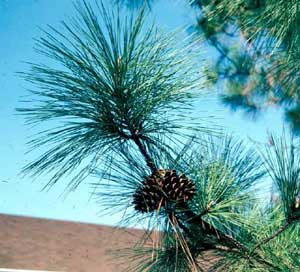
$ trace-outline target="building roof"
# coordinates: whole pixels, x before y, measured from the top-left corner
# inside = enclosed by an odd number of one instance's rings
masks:
[[[99,225],[34,218],[0,214],[0,268],[46,270],[57,271],[88,272],[99,271],[104,272],[121,271],[125,266],[114,260],[111,251],[121,248],[131,248],[139,239],[143,233],[141,230],[127,229],[117,229],[112,227]]]

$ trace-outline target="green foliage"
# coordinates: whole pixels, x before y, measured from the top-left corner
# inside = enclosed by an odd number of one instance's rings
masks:
[[[270,145],[264,146],[261,155],[251,148],[247,148],[241,142],[235,141],[230,137],[217,137],[201,138],[191,143],[187,143],[180,151],[174,152],[178,157],[164,159],[164,164],[157,164],[162,168],[174,168],[187,174],[196,184],[197,194],[185,208],[173,210],[172,214],[164,210],[141,216],[130,208],[134,187],[149,174],[144,168],[144,176],[138,177],[130,192],[125,196],[124,191],[133,180],[134,174],[139,172],[134,169],[120,184],[121,175],[125,172],[120,170],[120,176],[112,179],[117,186],[115,192],[120,193],[113,198],[110,193],[106,193],[108,208],[124,197],[124,209],[128,215],[124,222],[129,225],[142,220],[147,220],[149,233],[136,247],[122,251],[121,257],[131,258],[134,264],[129,271],[176,271],[194,271],[206,271],[201,258],[207,251],[214,261],[212,271],[297,271],[299,267],[298,255],[299,215],[297,203],[297,198],[299,194],[299,173],[298,146],[284,137],[277,138],[273,135],[270,139]],[[266,184],[264,179],[266,172],[276,186],[275,196],[270,201],[262,200],[254,191],[262,191],[267,197]],[[155,230],[159,230],[162,237],[154,241],[155,247],[149,246],[149,239]],[[103,191],[100,184],[98,196],[101,202],[104,196],[103,192],[112,192],[111,188]],[[116,204],[114,208],[121,209],[120,205]],[[127,162],[135,162],[132,158]]]
[[[174,232],[170,231],[170,233],[165,234],[161,237],[159,242],[160,244],[155,247],[151,246],[143,247],[138,247],[133,249],[133,253],[122,257],[129,257],[129,260],[133,263],[138,263],[127,270],[129,271],[148,271],[155,272],[164,271],[169,272],[178,271],[187,272],[191,271],[190,266],[196,265],[189,260],[188,255],[183,249],[178,240]]]
[[[299,268],[299,261],[297,256],[299,255],[299,241],[298,237],[299,233],[299,225],[291,226],[275,238],[262,246],[258,250],[263,259],[266,260],[272,264],[272,266],[267,266],[261,262],[253,261],[253,259],[242,259],[237,253],[225,254],[220,254],[224,258],[218,263],[219,267],[226,267],[226,271],[236,271],[240,272],[257,271],[261,272],[266,271],[297,271]],[[273,235],[282,225],[285,219],[284,213],[282,207],[277,204],[276,206],[271,208],[269,207],[259,212],[253,212],[251,216],[252,232],[252,246],[257,241],[261,241]]]
[[[48,148],[46,152],[25,167],[24,172],[37,176],[50,172],[54,173],[48,184],[52,186],[61,178],[75,173],[68,186],[69,191],[75,189],[86,176],[94,175],[97,181],[92,183],[95,198],[106,213],[124,212],[120,224],[131,227],[142,223],[148,225],[147,230],[141,240],[130,250],[118,251],[119,255],[131,263],[128,271],[206,271],[207,265],[203,264],[204,255],[213,257],[212,271],[295,271],[299,270],[300,170],[299,146],[293,140],[271,136],[269,146],[262,146],[263,154],[232,137],[213,133],[216,129],[207,129],[204,124],[194,120],[188,115],[195,97],[194,92],[202,88],[198,67],[193,60],[193,47],[181,43],[181,48],[176,42],[177,36],[161,34],[154,26],[145,27],[145,9],[140,10],[137,16],[121,17],[119,12],[110,11],[96,1],[94,7],[83,0],[83,4],[76,4],[77,16],[70,22],[63,22],[64,31],[60,31],[50,28],[37,42],[37,52],[51,60],[51,65],[30,63],[30,72],[20,74],[34,86],[31,92],[32,99],[26,107],[17,110],[26,117],[29,124],[47,124],[48,129],[38,134],[30,143],[33,149]],[[287,28],[282,28],[281,32],[268,26],[266,37],[258,42],[260,30],[248,21],[249,16],[257,16],[266,11],[270,1],[259,2],[240,0],[233,3],[226,0],[212,1],[194,1],[194,5],[201,7],[206,20],[202,25],[207,38],[219,51],[221,60],[211,74],[214,79],[221,75],[229,79],[227,85],[230,91],[223,99],[229,103],[244,104],[254,111],[260,108],[261,96],[268,95],[268,85],[276,86],[275,81],[281,76],[269,78],[268,70],[275,62],[264,62],[257,68],[256,60],[261,57],[256,50],[246,52],[232,45],[226,51],[219,37],[235,36],[237,29],[250,33],[247,39],[255,39],[254,45],[261,49],[271,33],[272,54],[285,46],[283,54],[288,54],[294,44],[285,42]],[[165,205],[157,198],[153,209],[141,212],[134,205],[134,195],[152,175],[153,186],[164,194]],[[170,176],[167,184],[161,184],[166,181],[159,175],[160,171],[176,171],[197,188],[188,200],[181,178]],[[271,200],[261,199],[260,195],[269,196],[266,183],[266,173],[275,187],[275,196]],[[169,186],[179,196],[170,200],[168,192],[161,189],[163,185]],[[278,18],[280,13],[264,18],[269,22]],[[286,93],[276,91],[275,99],[280,95],[286,100]],[[154,192],[141,190],[141,194]],[[172,183],[172,178],[178,179],[176,183]]]
[[[26,107],[17,110],[27,118],[28,123],[33,124],[53,121],[50,129],[41,132],[30,143],[32,149],[51,146],[47,151],[34,161],[25,166],[24,173],[30,173],[37,176],[43,173],[55,171],[47,186],[51,186],[63,177],[75,173],[69,185],[70,190],[75,189],[82,180],[105,158],[106,154],[128,148],[136,136],[153,152],[167,147],[166,142],[172,134],[172,142],[176,135],[190,134],[192,130],[189,120],[185,118],[184,110],[188,109],[193,97],[193,90],[200,87],[200,80],[196,72],[196,67],[188,57],[190,53],[189,46],[175,48],[176,34],[163,35],[153,26],[145,30],[145,10],[140,11],[136,17],[121,18],[120,13],[106,10],[101,3],[93,7],[89,3],[76,4],[77,16],[70,22],[62,22],[62,31],[51,28],[44,32],[44,36],[37,40],[37,52],[53,61],[53,66],[31,63],[30,71],[20,74],[35,87],[30,91],[33,98]],[[185,127],[190,129],[183,133]]]
[[[300,195],[300,160],[298,152],[292,140],[289,144],[285,138],[278,139],[272,136],[270,137],[271,141],[273,144],[272,148],[266,149],[266,160],[270,175],[276,185],[284,208],[284,212],[287,219],[291,219],[296,216],[295,212],[295,204],[296,200]]]
[[[299,56],[299,42],[300,34],[298,25],[300,16],[299,5],[298,1],[290,0],[248,0],[230,1],[226,0],[214,1],[192,1],[193,6],[201,11],[195,28],[217,52],[218,56],[216,61],[211,67],[212,72],[206,74],[214,76],[212,81],[216,84],[224,84],[225,91],[221,94],[222,101],[234,110],[241,109],[252,115],[270,106],[277,105],[284,109],[286,119],[295,133],[299,133],[299,66],[298,62]],[[209,82],[212,77],[207,77]]]
[[[223,139],[210,139],[205,146],[200,146],[199,154],[193,154],[193,162],[190,166],[189,176],[196,182],[198,196],[194,198],[191,204],[192,210],[197,214],[202,214],[204,219],[215,228],[225,232],[231,229],[235,226],[240,226],[246,222],[241,212],[248,208],[249,204],[255,197],[252,191],[256,182],[265,175],[262,167],[262,163],[260,159],[253,150],[247,150],[241,142],[235,142],[230,136]]]

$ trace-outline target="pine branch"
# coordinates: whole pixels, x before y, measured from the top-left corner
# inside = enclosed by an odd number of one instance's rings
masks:
[[[187,217],[186,223],[187,222],[190,224],[195,224],[201,228],[201,232],[207,235],[211,235],[215,237],[219,241],[220,245],[212,243],[203,245],[203,247],[200,246],[201,250],[198,252],[214,249],[227,252],[231,252],[240,253],[245,256],[248,260],[254,259],[260,263],[269,266],[267,267],[277,268],[273,264],[267,261],[257,253],[256,254],[255,249],[251,252],[250,248],[245,245],[237,240],[232,236],[215,229],[213,226],[203,220],[200,215],[194,214],[186,205],[185,207],[184,213]],[[185,233],[188,236],[193,234],[190,231],[181,221],[175,214],[172,215],[176,217],[178,225]]]
[[[141,141],[139,136],[138,132],[131,135],[132,139],[134,142],[138,147],[146,162],[148,167],[151,169],[152,173],[156,173],[158,169],[157,168],[153,160],[147,151],[147,150]]]
[[[254,251],[259,248],[266,244],[277,237],[278,236],[289,228],[293,222],[294,221],[288,220],[280,227],[280,228],[271,235],[265,239],[256,244],[253,248],[253,252]]]
[[[30,142],[31,150],[38,149],[45,144],[49,150],[23,168],[23,174],[30,174],[35,177],[47,172],[54,173],[46,186],[50,187],[66,176],[72,177],[67,189],[72,190],[76,189],[80,182],[113,153],[117,152],[116,156],[120,156],[120,150],[129,148],[131,139],[136,144],[152,172],[156,172],[156,165],[147,153],[158,153],[164,149],[170,136],[189,137],[193,132],[202,130],[196,121],[190,126],[186,110],[194,97],[190,92],[201,85],[201,80],[198,76],[198,70],[188,46],[176,42],[176,33],[162,34],[153,25],[145,30],[145,9],[122,19],[120,14],[105,8],[101,1],[94,6],[86,1],[75,5],[77,16],[70,22],[63,22],[62,30],[51,28],[37,42],[37,52],[55,62],[53,67],[42,64],[29,63],[31,70],[20,74],[24,79],[36,86],[31,92],[33,99],[27,102],[27,107],[17,109],[26,119],[29,124],[38,124],[55,120],[59,127],[53,127],[40,133]],[[183,132],[185,127],[189,127],[188,132]]]
[[[188,222],[190,224],[195,224],[201,227],[202,232],[208,235],[212,235],[216,237],[219,241],[238,249],[244,252],[249,252],[249,249],[244,245],[238,241],[233,237],[231,235],[225,234],[217,230],[211,225],[203,220],[202,221],[202,216],[209,212],[210,208],[211,207],[207,207],[201,214],[197,215],[188,207],[186,203],[182,203],[179,207],[183,214],[185,218],[185,222]],[[144,157],[149,167],[154,173],[158,170],[155,166],[151,157],[140,141],[137,133],[132,134],[132,138],[138,147],[140,151]],[[184,224],[178,216],[173,212],[168,216],[173,223],[173,218],[175,218],[178,225],[187,235],[191,234],[188,228]]]
[[[220,242],[224,242],[240,250],[249,251],[247,247],[238,241],[233,237],[231,235],[225,234],[216,229],[211,225],[205,221],[201,218],[201,215],[197,215],[193,212],[186,206],[184,212],[187,217],[186,221],[190,223],[195,224],[201,228],[202,232],[206,234],[207,235],[212,235],[216,237]]]

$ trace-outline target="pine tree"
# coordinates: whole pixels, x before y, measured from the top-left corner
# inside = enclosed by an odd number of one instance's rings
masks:
[[[240,109],[252,115],[256,115],[269,106],[278,106],[284,110],[284,116],[294,133],[300,133],[299,110],[299,65],[298,60],[300,52],[298,47],[300,35],[299,31],[300,5],[299,1],[289,0],[240,0],[236,1],[220,0],[215,1],[191,0],[192,5],[201,11],[195,28],[218,53],[217,60],[207,65],[207,82],[214,87],[221,84],[222,91],[220,95],[223,102],[234,110]]]
[[[30,143],[33,149],[48,148],[45,153],[24,167],[23,172],[35,176],[50,172],[54,174],[46,187],[50,187],[71,175],[72,179],[67,185],[67,190],[75,190],[86,177],[95,176],[95,196],[104,211],[110,213],[124,211],[122,223],[132,227],[141,222],[148,224],[147,232],[141,241],[131,250],[124,249],[119,253],[130,263],[128,271],[205,271],[204,258],[208,256],[215,258],[210,271],[297,271],[300,267],[299,261],[300,177],[300,165],[299,148],[292,139],[271,137],[269,146],[260,147],[261,151],[205,125],[202,120],[196,121],[189,113],[193,108],[193,101],[202,97],[198,95],[202,85],[197,63],[193,61],[193,47],[179,40],[176,33],[164,34],[154,26],[146,27],[144,9],[137,14],[123,17],[96,1],[94,6],[84,1],[75,5],[77,16],[70,22],[63,22],[63,31],[51,28],[37,41],[37,52],[50,59],[51,67],[43,64],[30,63],[30,70],[20,75],[33,84],[31,92],[32,101],[18,111],[25,116],[29,124],[49,124],[48,129],[40,132]],[[277,191],[276,201],[263,201],[256,192],[261,186],[266,187],[267,176],[271,179]],[[157,233],[155,240],[151,241],[153,232]]]

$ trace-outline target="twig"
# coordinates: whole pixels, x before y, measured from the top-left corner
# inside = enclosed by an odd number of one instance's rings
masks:
[[[141,141],[139,136],[136,132],[132,134],[131,138],[138,147],[146,162],[147,166],[151,169],[152,173],[153,173],[157,172],[157,167],[156,167],[154,162],[149,154],[147,150]]]
[[[291,220],[287,220],[284,225],[283,225],[275,232],[270,236],[267,238],[258,243],[254,246],[253,251],[254,251],[258,248],[267,243],[275,238],[283,232],[290,226],[292,222]]]

